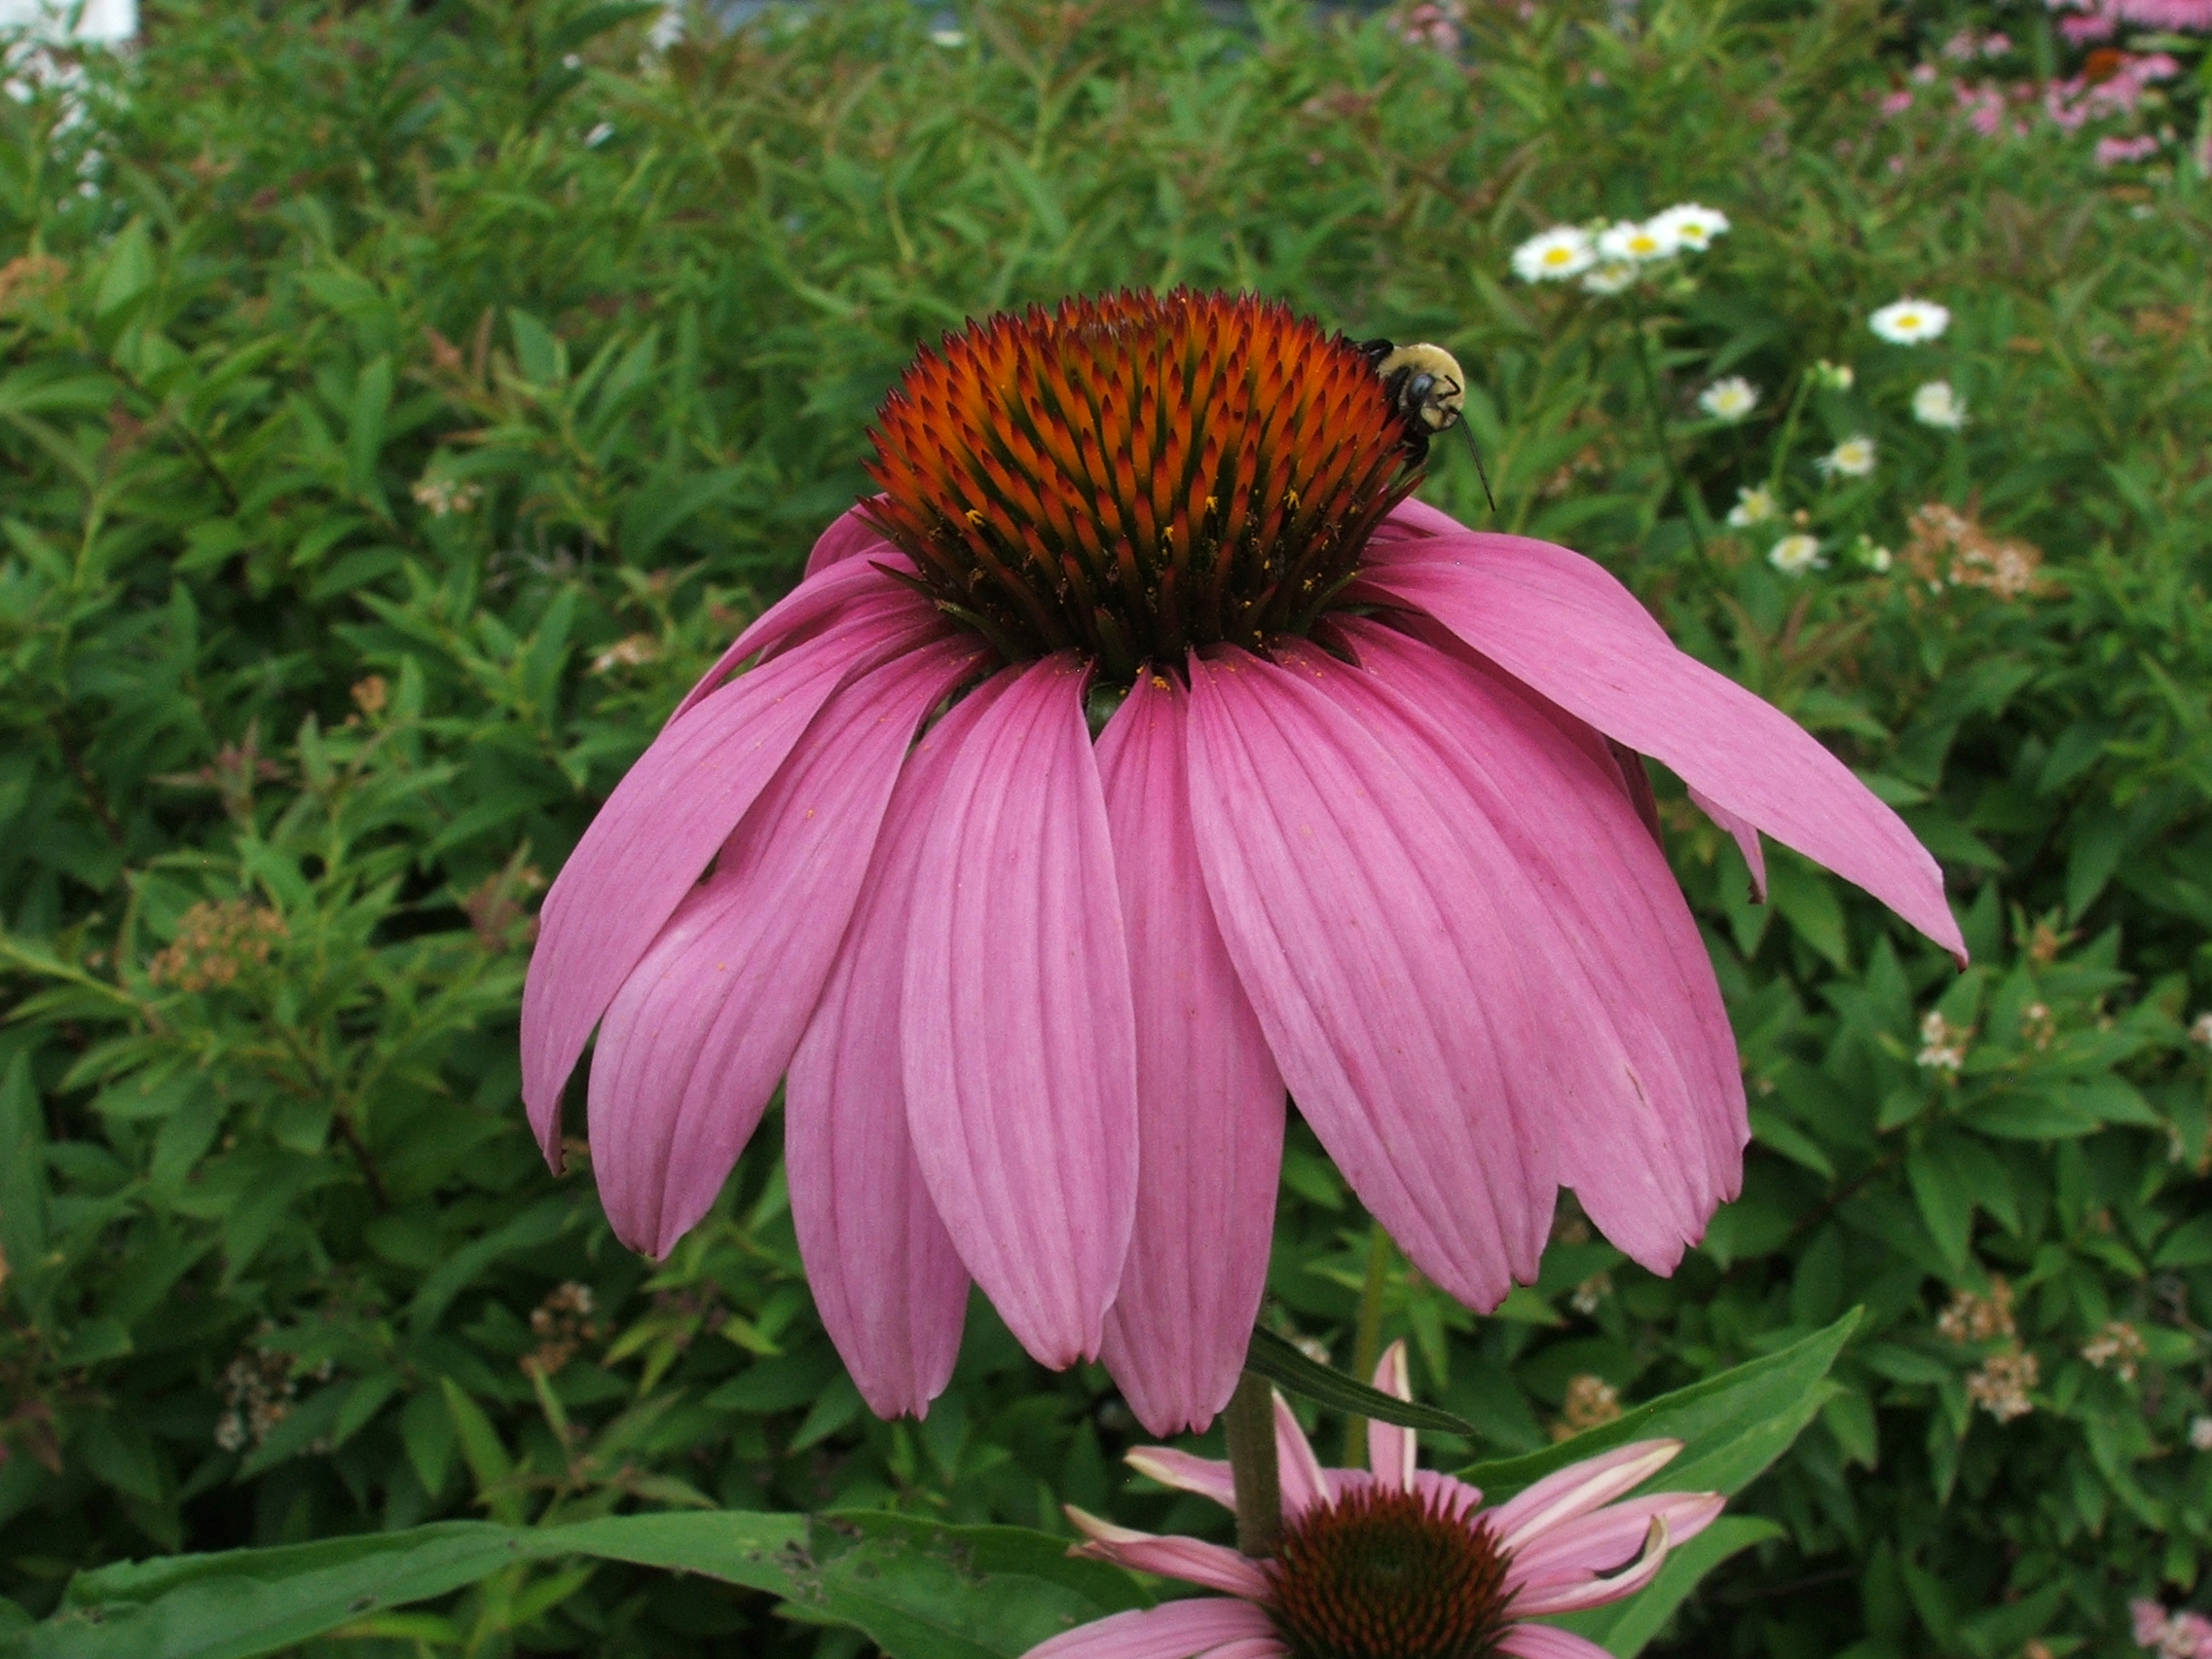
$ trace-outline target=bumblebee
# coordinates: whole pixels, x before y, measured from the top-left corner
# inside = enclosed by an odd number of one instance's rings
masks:
[[[1384,338],[1358,342],[1356,348],[1369,357],[1404,425],[1403,446],[1412,465],[1424,463],[1432,436],[1459,425],[1466,438],[1493,513],[1497,509],[1471,432],[1462,424],[1467,378],[1455,358],[1439,347],[1426,343],[1399,346]]]

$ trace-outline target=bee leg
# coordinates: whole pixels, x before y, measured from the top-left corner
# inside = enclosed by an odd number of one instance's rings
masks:
[[[1467,444],[1485,493],[1491,513],[1495,518],[1498,509],[1483,462],[1479,448],[1474,439],[1470,428],[1463,420],[1456,422],[1466,438]]]

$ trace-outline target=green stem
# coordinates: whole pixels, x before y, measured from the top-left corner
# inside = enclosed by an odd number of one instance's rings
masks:
[[[1655,376],[1649,358],[1649,346],[1642,313],[1640,309],[1632,318],[1636,347],[1635,354],[1654,436],[1673,494],[1683,507],[1693,545],[1702,560],[1707,553],[1702,505],[1691,492],[1677,464],[1667,432]]]
[[[1361,1382],[1370,1380],[1380,1359],[1382,1305],[1389,1266],[1389,1238],[1379,1221],[1372,1226],[1356,1326],[1352,1375]],[[1367,1456],[1367,1419],[1355,1415],[1347,1419],[1343,1465],[1354,1469],[1365,1466]]]
[[[1813,384],[1811,374],[1801,374],[1784,422],[1767,483],[1768,492],[1779,500],[1781,486],[1803,408]]]
[[[1224,1416],[1235,1503],[1237,1546],[1243,1555],[1257,1560],[1273,1556],[1279,1544],[1282,1527],[1280,1486],[1274,1424],[1273,1391],[1271,1382],[1250,1370],[1244,1371]]]

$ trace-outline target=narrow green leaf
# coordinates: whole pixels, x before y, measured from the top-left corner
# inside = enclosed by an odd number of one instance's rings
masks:
[[[1399,1425],[1477,1438],[1480,1432],[1465,1420],[1440,1409],[1402,1401],[1310,1359],[1286,1340],[1263,1329],[1254,1331],[1245,1365],[1286,1391],[1346,1413]]]

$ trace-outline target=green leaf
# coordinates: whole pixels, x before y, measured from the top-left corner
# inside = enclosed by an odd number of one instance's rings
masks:
[[[1105,1564],[1068,1557],[1066,1539],[1014,1528],[939,1526],[905,1517],[862,1512],[822,1517],[716,1511],[704,1513],[617,1517],[536,1530],[480,1523],[443,1523],[405,1531],[262,1550],[171,1558],[80,1573],[65,1595],[62,1614],[31,1631],[19,1651],[28,1659],[254,1659],[391,1607],[448,1593],[520,1562],[581,1556],[703,1574],[778,1595],[820,1620],[853,1625],[896,1659],[1015,1659],[1048,1636],[1149,1602],[1130,1576]]]
[[[1352,1415],[1408,1427],[1479,1438],[1479,1432],[1462,1419],[1438,1409],[1402,1401],[1310,1359],[1287,1340],[1265,1330],[1254,1330],[1247,1356],[1246,1367],[1290,1393]]]
[[[1795,1438],[1827,1399],[1826,1375],[1863,1311],[1856,1308],[1824,1330],[1777,1351],[1630,1410],[1610,1422],[1541,1451],[1515,1457],[1479,1462],[1459,1471],[1462,1477],[1483,1490],[1487,1503],[1500,1502],[1561,1468],[1622,1444],[1655,1437],[1683,1440],[1683,1452],[1661,1473],[1657,1490],[1737,1492],[1763,1471]]]

